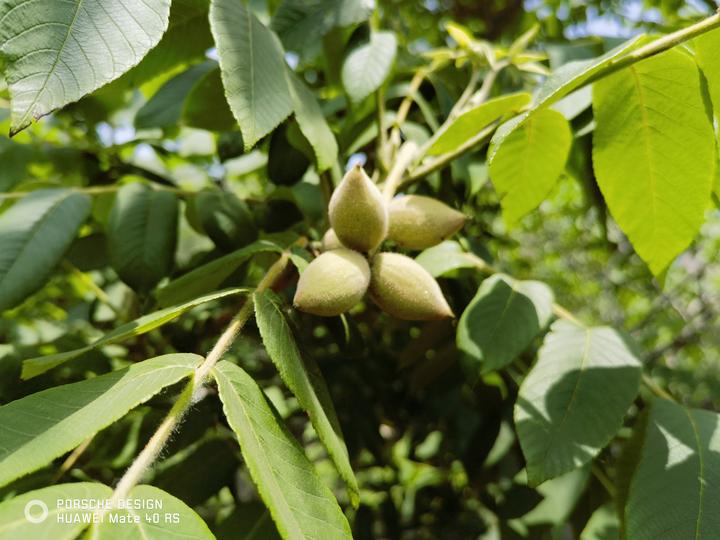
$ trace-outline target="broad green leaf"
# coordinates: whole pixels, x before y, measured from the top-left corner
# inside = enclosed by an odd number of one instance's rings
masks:
[[[194,369],[202,361],[202,357],[194,354],[168,354],[138,363],[126,368],[79,382],[51,388],[25,397],[0,407],[0,425],[4,426],[0,433],[0,486],[41,467],[77,446],[87,438],[117,420],[134,407],[146,401],[166,387],[192,374]]]
[[[427,151],[427,155],[438,155],[454,150],[494,121],[506,118],[509,114],[514,113],[529,105],[532,99],[531,95],[527,93],[517,93],[502,96],[492,99],[460,115],[443,130],[435,134],[437,138]]]
[[[620,523],[617,510],[612,503],[599,507],[592,515],[588,521],[580,536],[580,540],[620,540]]]
[[[622,424],[624,415],[637,394],[641,372],[641,364],[621,336],[609,327],[583,328],[563,319],[553,324],[539,352],[537,361],[521,385],[514,411],[515,423],[521,446],[526,459],[529,483],[535,485],[586,464],[610,441]]]
[[[249,375],[239,367],[226,361],[220,361],[212,371],[218,386],[219,394],[229,424],[237,436],[245,462],[263,500],[269,509],[275,523],[282,536],[287,539],[321,538],[326,539],[352,538],[348,523],[330,490],[322,482],[302,449],[279,418],[262,391]]]
[[[26,196],[0,215],[0,312],[13,307],[40,288],[45,283],[76,237],[78,230],[90,213],[91,201],[87,195],[63,189],[41,189]]]
[[[122,280],[133,288],[143,292],[149,291],[164,277],[170,273],[173,265],[177,237],[178,215],[178,201],[176,196],[168,191],[154,190],[139,182],[125,184],[117,193],[109,218],[107,228],[108,247],[111,264]]]
[[[191,67],[173,78],[163,85],[143,107],[139,109],[135,116],[134,122],[136,129],[164,128],[174,126],[180,123],[185,100],[190,94],[193,89],[207,73],[218,65],[214,62],[208,61]]]
[[[318,436],[324,444],[340,475],[347,484],[351,499],[356,503],[358,495],[358,486],[351,466],[339,423],[327,386],[316,362],[307,355],[302,355],[295,341],[294,336],[278,303],[269,293],[256,293],[254,296],[256,321],[265,347],[269,356],[277,368],[283,380],[296,397],[301,408],[307,412]]]
[[[5,60],[5,76],[11,95],[11,134],[29,125],[32,121],[72,102],[114,80],[140,61],[160,40],[168,25],[170,0],[117,0],[113,2],[85,2],[81,0],[33,0],[4,0],[0,5],[0,50]]]
[[[163,307],[179,304],[218,288],[223,281],[254,255],[265,252],[282,252],[283,246],[268,240],[261,240],[214,260],[195,269],[168,283],[157,291],[158,304]]]
[[[60,501],[104,501],[110,498],[112,491],[110,487],[99,483],[80,482],[56,485],[24,493],[0,503],[0,540],[38,540],[42,539],[55,540],[75,540],[82,531],[86,528],[92,517],[94,509],[73,509],[64,504],[60,505]]]
[[[550,109],[543,109],[527,118],[518,117],[500,126],[492,140],[488,155],[490,177],[500,198],[505,222],[509,225],[515,224],[519,219],[539,205],[547,196],[555,185],[565,166],[572,142],[572,135],[569,124],[562,114]]]
[[[287,68],[284,60],[282,48],[276,36],[257,19],[248,6],[236,0],[212,0],[210,11],[211,29],[217,46],[222,79],[229,105],[240,126],[246,150],[250,149],[260,140],[292,113],[293,105],[285,72]]]
[[[720,416],[714,412],[688,408],[669,401],[656,399],[651,406],[639,459],[631,481],[624,519],[626,540],[676,540],[685,539],[706,540],[715,539],[720,528],[720,514],[717,510],[720,499]]]
[[[22,378],[27,379],[37,376],[53,368],[96,348],[125,340],[140,335],[144,334],[169,322],[180,316],[198,305],[229,296],[246,292],[250,289],[238,288],[220,291],[200,297],[185,303],[151,313],[143,316],[133,321],[120,326],[104,336],[87,346],[77,349],[60,353],[27,359],[23,361]]]
[[[212,131],[229,131],[234,129],[237,125],[226,99],[222,83],[219,66],[203,76],[192,89],[185,100],[182,116],[184,123],[189,126]]]
[[[270,514],[265,505],[261,502],[251,502],[245,504],[237,505],[234,510],[217,525],[214,529],[218,540],[279,540],[280,537]]]
[[[720,118],[720,55],[717,54],[720,49],[720,29],[716,29],[702,35],[695,39],[695,48],[697,61],[707,82],[714,111],[716,117]]]
[[[466,252],[456,241],[446,240],[446,241],[425,250],[414,259],[434,277],[438,277],[462,268],[477,268],[485,263],[476,255]]]
[[[670,50],[663,54],[647,59],[596,83],[593,90],[593,107],[596,124],[594,135],[593,161],[598,183],[611,213],[631,242],[639,255],[656,275],[661,273],[677,255],[687,247],[698,232],[710,200],[716,165],[716,153],[713,127],[704,105],[697,66],[687,52]]]
[[[395,58],[397,50],[397,40],[394,33],[387,31],[371,32],[369,41],[365,42],[350,51],[343,63],[341,72],[342,84],[351,100],[356,103],[361,101],[379,88],[389,77]]]
[[[531,117],[537,112],[543,110],[572,92],[590,82],[609,66],[620,58],[638,47],[648,39],[644,35],[634,37],[604,54],[596,58],[570,61],[556,69],[544,82],[536,95],[531,109],[521,115],[506,126],[502,133],[498,132],[494,138],[496,146],[502,146],[504,138],[508,137],[517,129],[522,126],[525,120]]]
[[[312,92],[294,73],[288,71],[289,83],[297,122],[301,131],[312,147],[316,156],[318,173],[324,171],[337,162],[338,146],[334,135],[330,129],[319,105]]]
[[[372,12],[373,4],[366,0],[284,0],[273,15],[272,28],[279,36],[286,48],[301,53],[318,44],[322,37],[335,27],[347,27],[367,20]]]
[[[132,508],[111,509],[103,516],[102,523],[92,525],[84,540],[176,540],[180,538],[196,540],[215,540],[214,536],[207,525],[197,513],[181,500],[156,487],[148,485],[138,485],[131,489],[127,498],[139,504],[151,502],[158,507],[151,509],[136,510]],[[122,524],[112,523],[113,519],[126,521]],[[155,522],[156,514],[159,522]]]
[[[546,284],[536,281],[519,281],[503,275],[497,274],[483,281],[476,294],[464,311],[458,323],[457,338],[457,347],[478,362],[481,372],[487,372],[503,368],[510,363],[529,346],[532,341],[548,323],[552,314],[553,293]]]
[[[19,183],[26,179],[28,175],[28,168],[33,161],[37,160],[41,157],[33,146],[26,144],[20,144],[3,136],[0,140],[0,163],[2,163],[2,167],[0,167],[0,192],[6,192],[11,190]]]

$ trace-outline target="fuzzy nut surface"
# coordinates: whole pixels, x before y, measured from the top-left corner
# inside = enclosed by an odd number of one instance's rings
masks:
[[[433,198],[416,195],[406,195],[394,198],[389,205],[389,229],[388,238],[404,248],[413,249],[425,249],[438,244],[450,237],[462,228],[468,218],[464,214]]]
[[[293,302],[296,308],[305,312],[321,316],[336,316],[350,309],[361,300],[368,287],[370,279],[370,269],[367,261],[364,256],[357,252],[344,248],[340,248],[323,253],[311,262],[300,276]]]
[[[375,249],[387,236],[389,221],[387,207],[380,191],[367,175],[360,165],[355,165],[345,176],[331,197],[329,204],[329,219],[332,227],[341,243],[345,246],[358,251],[365,252]]]
[[[437,282],[425,269],[412,259],[404,255],[393,253],[380,253],[373,258],[371,271],[370,295],[374,302],[387,313],[397,318],[405,320],[437,320],[454,317],[453,312],[445,299]]]
[[[328,251],[336,249],[343,247],[334,230],[330,227],[323,236],[322,241],[322,251]]]

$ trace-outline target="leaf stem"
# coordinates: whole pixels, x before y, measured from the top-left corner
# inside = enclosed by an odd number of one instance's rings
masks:
[[[228,350],[252,314],[253,310],[253,296],[249,295],[242,307],[222,334],[206,357],[204,361],[196,370],[167,415],[143,449],[119,481],[111,498],[111,505],[122,499],[127,497],[130,491],[142,478],[145,473],[151,466],[200,393],[211,369]],[[289,251],[284,251],[278,259],[270,268],[256,288],[256,292],[261,292],[273,286],[284,271],[289,260]]]

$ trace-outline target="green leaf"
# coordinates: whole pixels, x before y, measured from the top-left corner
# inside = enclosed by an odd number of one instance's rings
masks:
[[[111,264],[123,281],[133,288],[143,292],[149,291],[164,277],[170,273],[173,265],[177,237],[178,215],[178,201],[176,196],[168,191],[154,190],[139,182],[125,184],[118,192],[109,217],[107,228],[108,247]]]
[[[175,319],[198,305],[229,296],[246,292],[250,289],[240,288],[225,290],[199,297],[188,302],[145,315],[133,321],[120,326],[88,346],[60,353],[27,359],[23,361],[22,378],[27,379],[37,376],[53,368],[96,348],[115,343],[149,332]]]
[[[238,198],[233,193],[214,189],[207,189],[199,192],[193,199],[196,213],[204,231],[220,249],[231,251],[247,245],[257,238],[258,233],[254,223],[252,215],[246,203]]]
[[[505,222],[509,225],[515,224],[519,219],[539,205],[547,196],[555,185],[564,168],[572,143],[572,135],[569,124],[562,114],[550,109],[543,109],[529,117],[518,117],[500,126],[492,140],[488,155],[490,177],[500,198]]]
[[[180,65],[202,60],[206,58],[206,51],[214,45],[209,25],[208,16],[209,0],[172,0],[170,11],[168,28],[157,45],[146,55],[140,63],[125,74],[118,82],[127,87],[135,88],[147,81],[164,74]]]
[[[287,68],[284,60],[282,48],[276,36],[260,22],[244,3],[234,0],[212,0],[210,11],[211,28],[218,51],[221,73],[227,99],[231,109],[240,126],[246,150],[250,149],[260,140],[291,114],[293,106],[285,72]]]
[[[134,407],[146,401],[164,388],[192,374],[194,369],[202,361],[202,357],[194,354],[168,354],[138,363],[126,368],[80,382],[55,387],[33,394],[0,407],[0,425],[4,426],[0,434],[0,485],[4,485],[11,481],[39,468],[72,449],[89,437],[121,417]]]
[[[459,146],[475,135],[494,121],[505,118],[510,114],[518,111],[530,104],[532,95],[524,93],[509,94],[492,99],[462,114],[443,130],[436,133],[437,138],[427,151],[427,155],[438,155],[455,150]]]
[[[0,215],[0,311],[16,306],[45,283],[72,243],[79,229],[90,213],[91,201],[87,195],[63,189],[45,189],[37,190],[26,196]]]
[[[237,125],[226,99],[222,83],[219,66],[203,76],[192,89],[185,100],[182,116],[184,123],[189,126],[212,131],[229,131],[234,129]]]
[[[215,62],[208,61],[191,67],[173,78],[163,85],[143,107],[139,109],[135,116],[134,122],[136,129],[164,128],[176,125],[180,122],[185,101],[193,89],[205,75],[217,65]]]
[[[59,3],[55,0],[4,0],[0,8],[2,16],[0,27],[0,50],[6,62],[5,73],[11,96],[11,133],[15,133],[29,125],[32,121],[72,102],[114,80],[140,61],[160,40],[168,25],[170,0],[118,0],[114,2],[84,2],[80,0],[69,0]]]
[[[609,327],[584,328],[563,320],[553,324],[539,352],[537,361],[521,385],[514,412],[516,429],[527,464],[528,478],[532,486],[586,464],[610,441],[622,424],[624,415],[637,394],[641,372],[641,364],[620,335]]]
[[[262,502],[252,502],[238,505],[237,505],[231,513],[218,524],[214,529],[218,540],[279,540],[281,537],[279,535],[268,510]]]
[[[267,506],[282,536],[287,539],[317,538],[330,539],[352,537],[348,523],[330,490],[322,483],[303,450],[285,427],[261,390],[248,374],[239,367],[226,361],[220,361],[212,371],[228,422],[237,436],[245,462],[263,500]]]
[[[92,525],[88,532],[86,540],[175,540],[182,538],[197,540],[216,540],[207,525],[197,513],[181,500],[156,487],[148,485],[138,485],[131,489],[127,498],[134,502],[142,503],[150,501],[158,507],[147,510],[136,510],[132,508],[122,508],[110,510],[103,516],[102,523]],[[112,522],[112,519],[125,520],[121,525]],[[154,521],[154,514],[159,514],[159,524]]]
[[[439,244],[425,250],[416,257],[415,261],[424,268],[434,277],[439,277],[458,269],[467,268],[477,268],[485,264],[483,260],[471,253],[464,251],[460,244],[455,241],[447,240]]]
[[[580,536],[580,540],[620,540],[620,523],[617,511],[613,504],[607,504],[598,508],[592,515],[588,521]]]
[[[163,307],[184,302],[218,288],[223,281],[254,255],[265,252],[281,252],[284,246],[268,240],[261,240],[200,266],[163,286],[156,292],[159,305]]]
[[[720,29],[716,29],[700,36],[695,39],[695,48],[697,61],[708,84],[710,96],[716,117],[720,118],[720,56],[717,54],[720,49]]]
[[[651,406],[643,444],[637,465],[631,481],[625,513],[625,537],[629,540],[668,540],[683,539],[708,540],[716,538],[720,527],[720,513],[716,512],[720,493],[720,416],[714,412],[688,408],[668,401],[656,399]]]
[[[318,173],[324,171],[337,162],[338,146],[334,135],[330,129],[319,105],[312,92],[294,73],[288,71],[289,83],[297,122],[301,131],[312,147],[316,156]]]
[[[502,146],[504,138],[509,137],[517,129],[522,126],[525,120],[555,103],[567,95],[588,83],[605,69],[620,58],[638,47],[648,39],[644,35],[634,37],[597,58],[576,60],[564,64],[554,71],[543,83],[535,97],[532,107],[514,120],[512,124],[508,123],[503,133],[497,133],[493,139],[496,146]]]
[[[532,341],[548,323],[552,314],[553,294],[546,284],[536,281],[519,281],[500,274],[496,274],[483,281],[476,294],[464,311],[459,321],[457,333],[457,344],[459,348],[480,364],[480,368],[483,373],[503,368],[510,363],[529,346]]]
[[[307,412],[315,430],[327,449],[340,475],[347,485],[353,505],[358,501],[358,486],[351,466],[339,423],[327,386],[315,361],[306,355],[302,355],[279,304],[269,293],[257,293],[254,295],[256,320],[263,342],[269,356],[277,368],[283,380],[296,397],[301,408]]]
[[[660,55],[647,59],[596,83],[593,90],[593,106],[596,124],[594,135],[593,161],[598,183],[612,215],[632,243],[636,251],[655,275],[660,274],[678,254],[686,248],[698,232],[710,200],[716,165],[716,153],[713,127],[702,97],[699,72],[693,60],[686,52],[671,50]]]
[[[278,35],[287,49],[302,53],[315,45],[332,29],[338,27],[347,27],[367,20],[372,12],[372,3],[362,0],[283,0],[273,16],[271,27]]]
[[[81,482],[56,485],[24,493],[0,503],[0,540],[39,539],[66,540],[75,540],[86,527],[89,521],[94,513],[92,509],[74,509],[57,505],[61,501],[74,501],[81,500],[106,501],[112,494],[112,490],[107,486],[99,483]],[[48,515],[40,521],[46,509]],[[72,522],[76,517],[80,518],[78,523]],[[26,519],[27,515],[38,523]]]
[[[388,79],[397,51],[397,40],[394,33],[387,31],[371,32],[369,41],[362,44],[355,48],[348,54],[343,63],[341,73],[342,84],[351,101],[356,103],[361,101],[379,88]]]

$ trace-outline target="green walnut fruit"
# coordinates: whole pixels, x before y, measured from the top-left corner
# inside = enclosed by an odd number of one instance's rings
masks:
[[[343,247],[336,234],[334,230],[331,228],[326,231],[323,237],[322,242],[322,251],[328,251],[336,249]]]
[[[450,237],[462,228],[468,218],[462,213],[433,198],[415,195],[405,195],[393,199],[389,205],[389,226],[388,239],[392,240],[402,247],[410,249],[424,249],[436,245]]]
[[[371,271],[370,296],[379,307],[394,317],[405,320],[437,320],[453,317],[453,312],[445,299],[437,282],[426,270],[411,258],[397,253],[380,253],[373,258]]]
[[[331,197],[329,205],[329,217],[330,223],[341,243],[348,248],[363,252],[373,251],[385,238],[388,230],[388,216],[387,207],[380,191],[367,175],[360,165],[356,165],[345,176]]]
[[[350,309],[361,300],[368,287],[370,279],[370,271],[368,263],[364,256],[357,252],[344,248],[340,248],[323,253],[311,262],[300,276],[293,302],[296,308],[305,312],[321,316],[336,316]]]

